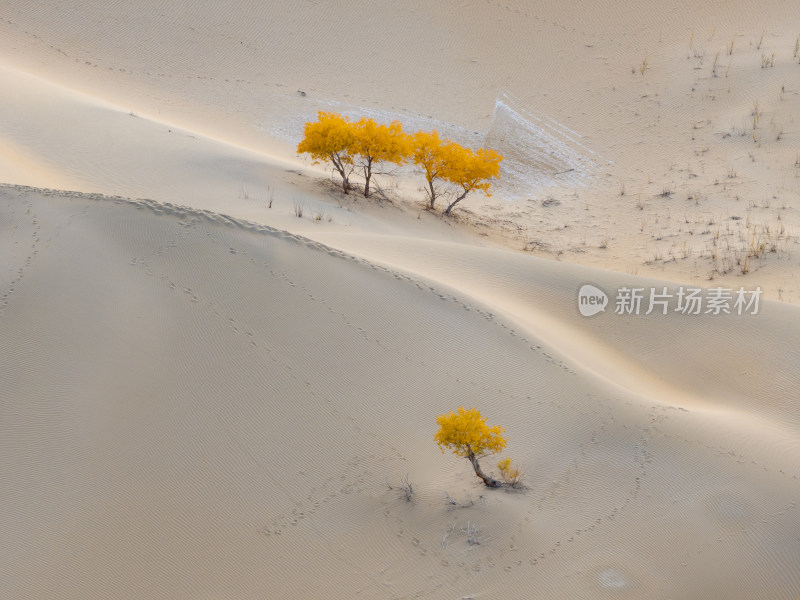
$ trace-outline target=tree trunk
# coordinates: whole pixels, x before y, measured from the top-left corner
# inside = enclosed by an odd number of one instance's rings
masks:
[[[434,210],[434,207],[436,198],[436,194],[434,186],[432,180],[428,180],[430,190],[428,193],[429,198],[430,202],[429,204],[431,210]]]
[[[456,204],[462,200],[463,200],[466,195],[467,195],[468,191],[465,191],[465,192],[456,198],[446,209],[443,214],[446,215],[450,215],[451,211]]]
[[[489,487],[500,487],[502,483],[484,474],[478,462],[477,458],[471,450],[468,458],[472,464],[472,465],[477,476],[482,479],[485,485]]]
[[[339,173],[342,178],[342,187],[345,194],[349,193],[350,187],[349,179],[346,171],[344,163],[339,155],[333,154],[331,158],[332,163],[337,172]]]
[[[372,173],[371,172],[371,167],[372,159],[368,157],[367,162],[364,166],[365,187],[364,188],[364,196],[368,198],[370,191],[370,182]]]

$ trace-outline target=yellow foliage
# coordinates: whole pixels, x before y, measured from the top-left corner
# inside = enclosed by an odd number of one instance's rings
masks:
[[[377,124],[373,119],[363,118],[354,124],[354,141],[353,152],[363,159],[374,162],[385,161],[400,164],[408,157],[410,150],[410,141],[408,137],[402,130],[402,124],[398,121],[394,121],[388,125]]]
[[[441,150],[442,142],[439,137],[438,132],[435,130],[430,132],[420,131],[413,135],[413,150],[411,154],[411,158],[415,164],[423,168],[425,172],[426,179],[429,183],[438,176],[439,176],[444,167]]]
[[[426,192],[431,210],[435,207],[435,202],[440,193],[435,184],[436,180],[442,179],[447,167],[448,146],[455,145],[448,140],[440,140],[437,130],[430,132],[420,131],[413,135],[413,148],[411,154],[411,159],[415,165],[422,168],[428,185]]]
[[[353,125],[347,118],[339,114],[320,111],[316,122],[309,122],[305,124],[304,137],[298,146],[297,153],[310,153],[315,162],[329,159],[331,155],[339,154],[346,160],[351,163],[352,159],[349,155],[353,147],[355,137]]]
[[[503,159],[502,155],[490,149],[481,149],[474,151],[453,143],[443,147],[445,155],[444,160],[447,166],[443,173],[444,179],[461,188],[462,193],[445,209],[445,214],[449,214],[453,207],[459,202],[471,191],[476,190],[485,192],[490,197],[491,178],[495,178],[499,175],[500,163]]]
[[[445,210],[446,214],[471,191],[478,190],[490,195],[491,178],[499,176],[499,166],[503,157],[493,150],[481,149],[473,151],[449,140],[441,140],[437,131],[428,132],[420,131],[413,136],[413,149],[411,153],[412,162],[423,169],[428,186],[427,192],[430,208],[434,208],[435,200],[441,195],[435,186],[436,179],[445,180],[461,189],[454,199]]]
[[[507,459],[500,460],[497,464],[498,469],[500,470],[501,474],[507,473],[511,467],[511,462],[512,462],[510,458],[505,458]]]
[[[400,121],[394,121],[388,125],[379,124],[369,118],[363,118],[355,123],[338,113],[319,111],[317,121],[306,123],[303,139],[298,146],[297,152],[310,154],[315,164],[324,161],[330,161],[343,180],[343,188],[346,193],[350,189],[349,176],[356,167],[360,170],[365,180],[364,195],[368,197],[375,164],[382,161],[400,165],[409,158],[424,171],[428,187],[427,191],[431,209],[440,193],[434,183],[438,180],[448,182],[457,189],[445,211],[445,215],[471,191],[478,190],[490,195],[491,180],[499,175],[499,166],[503,157],[495,151],[488,149],[471,150],[449,140],[441,140],[437,131],[427,132],[421,131],[411,136],[403,132]]]
[[[436,420],[440,427],[434,438],[443,453],[446,447],[459,457],[479,457],[500,452],[506,445],[506,441],[502,434],[505,430],[502,426],[488,427],[485,419],[475,407],[468,410],[463,407],[459,407],[457,413],[453,412],[439,416]]]
[[[365,188],[364,195],[369,196],[370,181],[373,174],[373,165],[377,162],[390,162],[396,164],[400,164],[405,161],[411,150],[410,137],[402,131],[402,124],[398,121],[394,121],[388,125],[382,125],[369,118],[362,118],[353,125],[353,138],[352,153],[360,158],[360,164],[365,180]]]
[[[354,124],[340,114],[320,111],[316,122],[307,122],[304,129],[304,137],[298,146],[297,152],[310,154],[315,164],[324,161],[331,161],[334,167],[343,179],[343,188],[346,193],[350,189],[349,176],[353,159],[352,155],[355,147],[355,133]]]

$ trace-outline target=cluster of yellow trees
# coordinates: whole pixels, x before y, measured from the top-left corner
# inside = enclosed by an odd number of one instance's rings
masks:
[[[490,180],[497,177],[502,156],[491,149],[472,150],[446,139],[440,139],[437,131],[409,134],[404,132],[399,120],[384,126],[367,117],[354,122],[338,113],[319,112],[317,121],[306,123],[303,139],[298,146],[297,152],[310,154],[315,163],[330,161],[342,179],[343,192],[348,193],[352,186],[349,178],[355,171],[364,177],[364,196],[370,196],[370,185],[377,163],[391,163],[397,165],[409,162],[421,168],[427,182],[426,191],[429,207],[434,210],[438,198],[447,202],[444,214],[449,214],[455,205],[474,189],[490,195]]]

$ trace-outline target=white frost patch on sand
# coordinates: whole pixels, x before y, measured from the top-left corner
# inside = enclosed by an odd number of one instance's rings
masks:
[[[598,581],[601,587],[607,589],[623,589],[630,585],[629,584],[628,578],[620,571],[614,568],[605,568],[598,576]]]
[[[495,187],[500,195],[508,199],[513,199],[529,194],[538,193],[549,187],[586,186],[598,168],[598,156],[580,142],[581,136],[553,119],[536,116],[522,108],[519,101],[506,92],[497,100],[491,126],[485,137],[486,145],[497,150],[505,156],[502,165],[502,177]]]

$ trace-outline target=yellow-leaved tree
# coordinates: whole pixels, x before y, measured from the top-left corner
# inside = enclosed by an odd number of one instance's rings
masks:
[[[316,122],[308,122],[305,126],[303,140],[298,144],[297,152],[310,154],[315,164],[324,161],[330,161],[335,169],[342,178],[342,186],[345,193],[349,192],[351,186],[349,177],[353,170],[353,155],[356,137],[354,124],[340,114],[320,111]]]
[[[499,175],[500,163],[503,159],[502,155],[490,149],[479,149],[475,151],[456,144],[450,144],[442,147],[446,167],[442,175],[445,179],[459,188],[458,195],[445,209],[444,214],[449,215],[454,206],[462,200],[470,191],[479,190],[490,196],[490,179],[495,178]]]
[[[410,153],[411,146],[409,136],[402,131],[402,124],[398,121],[394,121],[388,125],[379,124],[369,118],[363,118],[354,124],[354,142],[352,148],[353,155],[358,157],[358,165],[365,179],[364,196],[368,197],[370,193],[370,185],[376,163],[383,162],[390,162],[398,165],[404,162]]]
[[[413,135],[411,157],[414,164],[423,170],[427,184],[426,193],[430,209],[434,210],[436,199],[444,193],[436,183],[442,180],[447,166],[446,157],[453,151],[447,147],[453,143],[448,140],[441,140],[436,130],[430,132],[420,131]]]
[[[502,434],[505,430],[500,426],[488,427],[485,419],[475,407],[468,410],[463,407],[459,407],[457,412],[453,412],[436,417],[440,427],[434,438],[444,454],[445,448],[449,449],[458,456],[466,458],[470,461],[477,476],[489,487],[500,487],[502,483],[484,474],[477,459],[500,452],[506,447],[506,441]]]

